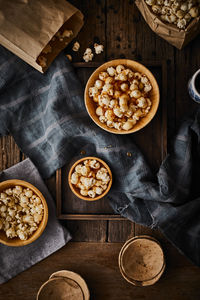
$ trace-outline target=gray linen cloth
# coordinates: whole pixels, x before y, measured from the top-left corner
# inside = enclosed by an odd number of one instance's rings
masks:
[[[27,159],[0,173],[0,181],[12,179],[19,179],[27,181],[37,187],[41,192],[45,198],[48,204],[49,216],[47,225],[42,235],[35,241],[29,245],[24,246],[20,247],[10,247],[0,244],[0,284],[5,282],[53,253],[65,245],[71,238],[69,232],[59,224],[55,214],[55,207],[54,202],[37,169],[29,159]]]
[[[200,186],[198,182],[199,177],[200,149],[200,110],[196,112],[195,116],[184,122],[174,141],[173,151],[162,164],[157,175],[153,174],[140,151],[133,142],[132,135],[122,136],[108,133],[96,126],[89,117],[84,106],[83,89],[70,64],[62,54],[58,57],[44,75],[37,72],[5,49],[1,47],[0,52],[0,135],[11,133],[18,145],[26,155],[30,157],[33,162],[44,177],[48,177],[58,168],[65,164],[70,162],[80,153],[80,149],[85,149],[87,155],[97,156],[105,160],[112,169],[114,180],[113,186],[109,194],[110,203],[114,210],[132,221],[151,227],[159,228],[175,246],[200,267]],[[133,156],[127,156],[127,152],[131,152]]]

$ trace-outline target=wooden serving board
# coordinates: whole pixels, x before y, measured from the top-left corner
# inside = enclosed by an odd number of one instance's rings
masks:
[[[145,156],[148,162],[153,169],[156,170],[167,153],[167,93],[166,89],[167,75],[167,67],[165,61],[159,61],[161,62],[142,63],[150,69],[157,81],[160,89],[161,97],[159,108],[156,115],[149,125],[148,125],[140,131],[129,136],[139,147]],[[57,216],[59,219],[72,220],[122,220],[123,218],[119,215],[113,212],[106,199],[102,199],[97,201],[92,202],[84,201],[76,197],[71,191],[69,187],[67,178],[69,169],[69,166],[66,165],[56,172],[56,192]],[[92,72],[102,63],[75,63],[74,66],[78,75],[84,86]],[[84,149],[80,149],[80,154],[83,150],[84,156],[88,154],[84,152]]]

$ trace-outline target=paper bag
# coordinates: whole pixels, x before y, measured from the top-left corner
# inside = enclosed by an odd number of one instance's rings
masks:
[[[0,0],[0,44],[2,45],[38,70],[43,73],[55,58],[68,44],[78,33],[83,25],[83,16],[81,12],[65,0],[4,0]]]
[[[198,17],[194,19],[191,22],[186,28],[187,29],[183,30],[179,29],[176,25],[164,23],[158,16],[154,14],[144,0],[136,0],[135,2],[137,6],[144,18],[147,23],[154,32],[174,46],[179,49],[181,49],[185,46],[200,33],[200,18]]]

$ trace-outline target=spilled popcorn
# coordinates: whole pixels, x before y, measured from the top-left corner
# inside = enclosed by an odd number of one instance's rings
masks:
[[[66,57],[70,60],[68,61],[72,61],[72,56],[70,54],[66,54]]]
[[[86,48],[86,49],[83,56],[84,61],[87,62],[92,61],[94,54],[92,52],[91,48]]]
[[[80,45],[79,42],[76,41],[73,45],[72,49],[75,53],[76,52],[80,49]]]
[[[0,193],[0,230],[3,230],[8,238],[13,238],[17,237],[21,240],[26,240],[38,229],[39,225],[42,220],[44,212],[43,205],[40,198],[36,195],[29,188],[25,188],[21,186],[14,186],[16,187],[7,189]]]
[[[85,51],[84,55],[83,56],[83,60],[86,62],[92,61],[92,60],[94,56],[94,54],[92,52],[91,48],[87,48]],[[95,43],[94,46],[95,54],[99,54],[103,52],[104,48],[104,46],[100,44]]]
[[[107,70],[100,72],[98,77],[93,86],[89,88],[89,96],[96,104],[96,113],[101,123],[105,123],[110,128],[114,128],[118,130],[131,130],[138,121],[149,113],[152,103],[149,97],[149,93],[152,89],[152,86],[147,76],[129,68],[127,68],[123,65],[119,65],[115,67],[108,67]]]
[[[71,176],[71,183],[77,188],[78,188],[81,195],[86,197],[89,196],[90,198],[94,198],[97,196],[101,195],[108,187],[108,185],[110,181],[111,180],[107,169],[101,165],[101,163],[94,159],[92,160],[93,159],[89,160],[84,160],[83,164],[79,164],[76,166],[74,171]]]
[[[94,45],[95,53],[98,54],[102,53],[104,49],[104,46],[96,43]]]

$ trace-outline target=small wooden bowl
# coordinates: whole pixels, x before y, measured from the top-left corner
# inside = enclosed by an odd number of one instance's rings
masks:
[[[44,283],[40,288],[37,294],[36,300],[47,300],[64,299],[85,300],[89,300],[90,298],[90,294],[86,283],[82,277],[78,274],[77,273],[65,270],[64,270],[53,273],[50,277],[49,280]]]
[[[160,94],[158,85],[156,80],[152,73],[146,67],[139,63],[135,61],[126,59],[116,59],[103,64],[94,71],[88,80],[86,85],[84,94],[85,104],[88,113],[92,119],[98,126],[107,131],[116,134],[128,134],[133,133],[138,131],[144,127],[152,120],[156,113],[159,105],[160,98]],[[95,82],[98,78],[99,73],[102,71],[106,71],[107,68],[112,66],[115,67],[120,64],[121,64],[129,68],[146,75],[149,79],[152,85],[152,89],[148,97],[152,100],[152,105],[150,110],[148,114],[140,119],[134,126],[130,131],[122,130],[118,130],[114,128],[110,128],[105,124],[100,122],[96,113],[96,104],[89,95],[89,88],[93,86]]]
[[[108,165],[102,160],[96,157],[84,157],[74,163],[71,168],[68,175],[68,182],[71,189],[74,194],[79,198],[83,200],[90,201],[95,201],[100,199],[104,197],[109,191],[111,187],[112,183],[112,173]],[[83,196],[79,193],[79,189],[74,186],[71,182],[71,176],[75,168],[78,164],[83,162],[86,160],[93,160],[93,159],[97,160],[101,165],[107,169],[110,177],[110,181],[106,190],[100,195],[94,198],[90,198],[90,197]]]
[[[18,246],[23,246],[27,245],[31,243],[40,237],[44,230],[47,224],[48,218],[48,207],[45,199],[42,194],[36,187],[29,183],[28,182],[16,179],[11,179],[13,180],[9,180],[1,182],[0,183],[0,193],[4,190],[10,188],[11,188],[17,185],[21,186],[25,188],[29,188],[31,190],[41,199],[44,209],[44,213],[43,218],[39,225],[38,229],[26,240],[21,240],[18,238],[8,238],[3,230],[0,230],[0,243],[4,244],[4,245],[17,247]]]
[[[130,239],[124,244],[119,254],[119,259],[118,259],[120,271],[125,280],[132,284],[136,286],[147,286],[152,285],[158,281],[163,273],[165,269],[165,259],[163,251],[159,242],[154,238],[150,236],[142,235],[141,236],[137,236]],[[136,271],[136,263],[140,266],[142,272]],[[147,242],[149,248],[147,251]],[[154,270],[151,268],[154,267]],[[151,262],[148,260],[152,260]]]
[[[49,279],[56,278],[68,278],[73,280],[76,281],[81,288],[84,295],[84,300],[89,300],[90,296],[90,293],[87,285],[84,279],[78,274],[74,272],[66,270],[60,270],[62,271],[58,271],[52,274],[51,275]]]

